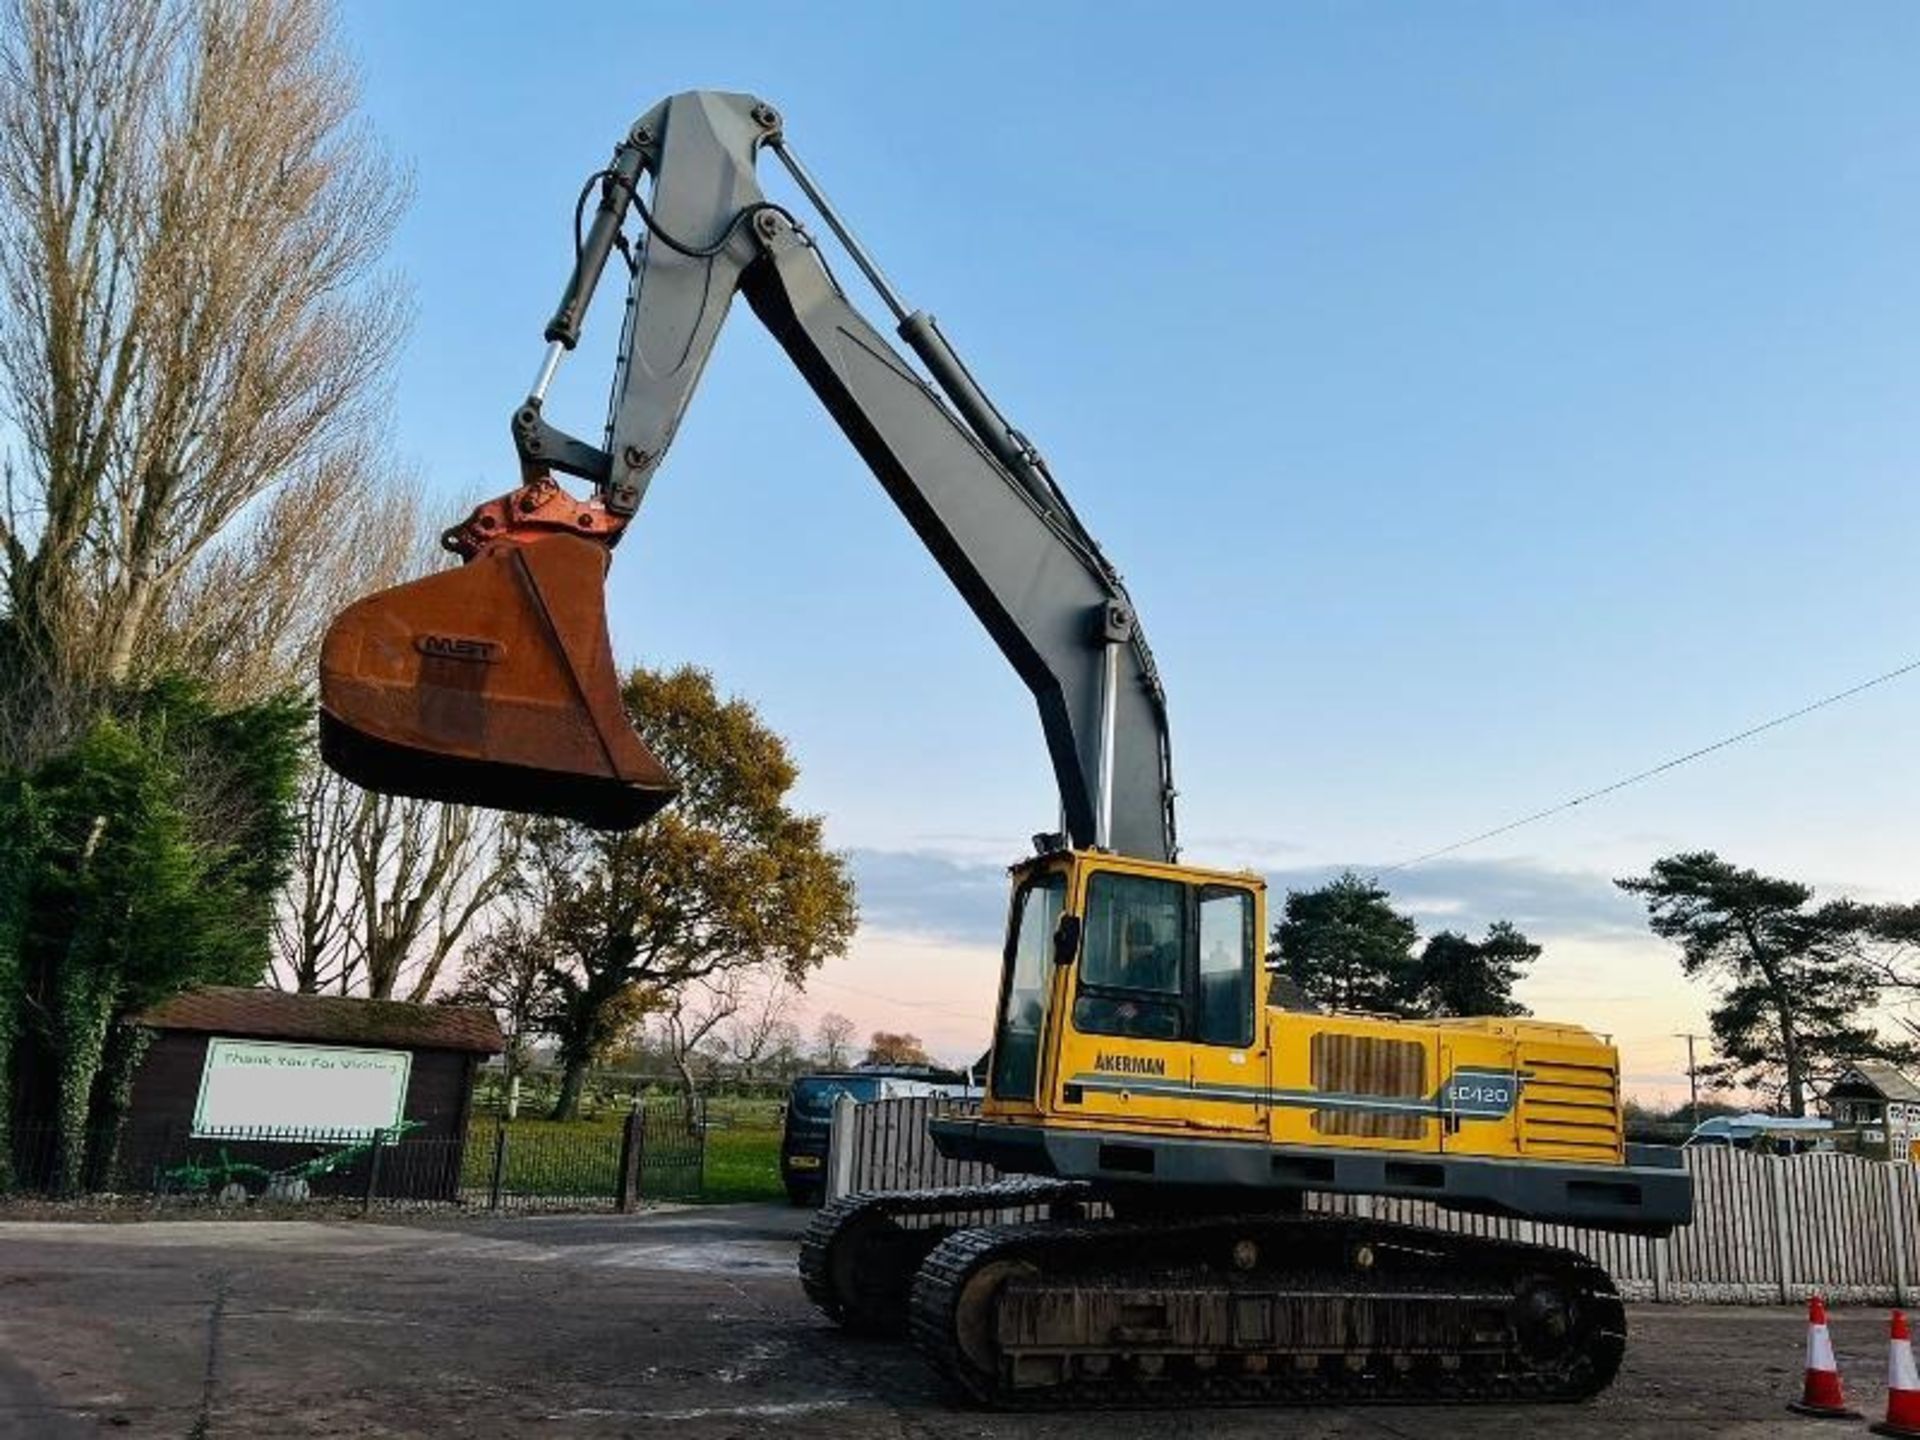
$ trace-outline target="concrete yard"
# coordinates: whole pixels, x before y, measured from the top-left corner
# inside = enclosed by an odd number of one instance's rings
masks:
[[[1285,1411],[1014,1417],[953,1408],[907,1348],[846,1339],[809,1310],[793,1275],[794,1238],[806,1213],[750,1205],[612,1217],[337,1222],[0,1223],[0,1435],[50,1437],[119,1433],[175,1437],[622,1435],[968,1436],[1163,1437],[1175,1434],[1440,1437],[1760,1435],[1825,1432],[1782,1411],[1799,1384],[1804,1320],[1797,1310],[1635,1307],[1630,1357],[1614,1389],[1592,1405],[1530,1409]],[[1876,1417],[1883,1401],[1884,1311],[1838,1312],[1834,1329],[1852,1401]]]

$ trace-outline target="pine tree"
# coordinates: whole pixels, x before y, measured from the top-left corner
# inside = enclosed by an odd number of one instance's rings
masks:
[[[1701,1070],[1712,1084],[1778,1091],[1791,1115],[1804,1115],[1814,1082],[1847,1061],[1862,1058],[1909,1059],[1915,1047],[1880,1036],[1870,1016],[1884,980],[1862,948],[1873,938],[1879,912],[1843,899],[1815,906],[1813,887],[1735,867],[1711,851],[1676,854],[1656,861],[1647,875],[1615,881],[1620,888],[1645,899],[1653,933],[1680,945],[1683,973],[1719,986],[1709,1022],[1720,1061]]]

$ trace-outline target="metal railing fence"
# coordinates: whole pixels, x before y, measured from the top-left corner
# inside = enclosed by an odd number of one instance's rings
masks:
[[[150,1196],[163,1201],[353,1204],[363,1209],[443,1206],[482,1210],[629,1209],[646,1200],[699,1198],[704,1174],[705,1133],[676,1098],[634,1108],[618,1121],[589,1126],[481,1116],[452,1136],[414,1121],[378,1133],[265,1127],[196,1134],[180,1126],[133,1125],[89,1132],[73,1141],[53,1125],[13,1126],[0,1164],[0,1192],[55,1198],[90,1196]]]

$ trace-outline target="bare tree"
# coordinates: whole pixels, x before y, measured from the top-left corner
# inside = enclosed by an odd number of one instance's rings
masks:
[[[168,633],[169,665],[207,678],[220,699],[239,701],[311,684],[324,627],[342,607],[358,596],[421,574],[431,568],[429,536],[414,496],[404,492],[382,505],[358,505],[348,489],[357,479],[344,464],[325,469],[277,491],[236,541],[225,545],[175,593]],[[311,760],[301,788],[293,865],[276,919],[272,976],[281,988],[303,992],[350,991],[364,960],[364,946],[354,944],[356,914],[353,833],[366,814],[360,794],[315,758]],[[344,520],[319,527],[321,544],[311,544],[314,514],[344,515]]]
[[[171,593],[165,620],[151,639],[147,660],[154,666],[200,676],[220,701],[239,704],[278,692],[311,688],[324,629],[351,600],[426,573],[449,561],[409,479],[390,479],[370,485],[369,476],[378,474],[373,458],[357,449],[292,480],[266,497]]]
[[[501,895],[512,869],[511,840],[498,812],[363,792],[343,781],[337,783],[354,797],[357,811],[348,839],[356,915],[354,939],[368,996],[375,999],[402,998],[417,1002],[429,997],[445,965],[477,917]]]
[[[207,605],[222,578],[271,560],[297,571],[339,516],[310,508],[351,485],[377,510],[381,478],[365,457],[379,417],[380,383],[404,324],[404,300],[374,269],[407,199],[408,185],[354,116],[358,87],[335,42],[329,0],[0,0],[0,401],[23,439],[0,494],[0,653],[9,707],[0,724],[10,758],[26,763],[60,746],[99,688],[142,677],[217,633]],[[301,607],[295,594],[277,614],[286,624]]]
[[[753,1081],[762,1064],[783,1054],[790,1054],[799,1042],[799,1031],[790,1018],[798,993],[782,974],[770,973],[764,982],[743,991],[739,1008],[721,1030],[717,1039],[721,1055],[736,1068],[742,1080]]]
[[[857,1027],[851,1019],[837,1012],[826,1012],[819,1018],[815,1028],[815,1040],[820,1064],[827,1069],[842,1069],[849,1063]]]
[[[272,979],[282,989],[306,993],[348,989],[354,968],[349,897],[349,846],[350,810],[337,802],[338,779],[315,759],[302,782],[293,867],[275,917]]]
[[[303,788],[294,868],[276,920],[273,978],[281,988],[309,992],[325,990],[418,1002],[429,998],[479,919],[502,898],[512,873],[515,831],[496,814],[463,807],[371,794],[345,780],[315,761]]]
[[[497,816],[462,807],[373,795],[315,763],[302,795],[302,831],[277,937],[275,980],[285,988],[361,990],[375,998],[427,999],[476,919],[500,896],[511,869],[510,829]],[[302,564],[300,538],[284,525],[306,502],[325,499],[337,476],[323,471],[311,485],[290,486],[278,493],[241,539],[177,594],[177,619],[169,635],[195,662],[196,671],[223,677],[228,693],[304,684],[312,674],[325,625],[341,607],[362,594],[428,573],[448,559],[409,491],[383,506],[361,507],[335,496],[349,516],[334,532],[335,544]],[[239,636],[256,654],[244,669],[222,668],[223,637]]]
[[[690,1125],[697,1121],[700,1087],[693,1063],[711,1034],[740,1010],[744,1000],[743,978],[739,970],[721,971],[687,983],[671,995],[660,1010],[660,1028],[682,1085],[687,1120]]]

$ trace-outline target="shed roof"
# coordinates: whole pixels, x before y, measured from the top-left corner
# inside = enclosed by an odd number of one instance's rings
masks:
[[[1851,1063],[1829,1089],[1829,1094],[1861,1084],[1890,1101],[1906,1103],[1920,1103],[1920,1087],[1897,1067],[1889,1062],[1876,1060],[1858,1060]]]
[[[205,986],[183,992],[135,1016],[136,1021],[151,1028],[348,1045],[382,1045],[396,1048],[453,1050],[489,1054],[504,1050],[504,1038],[493,1013],[483,1008],[369,1000],[352,997],[297,994],[268,989],[225,986]]]

